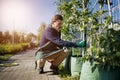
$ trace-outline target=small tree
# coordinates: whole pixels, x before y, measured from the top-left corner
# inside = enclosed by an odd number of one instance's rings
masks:
[[[14,43],[19,43],[20,39],[19,33],[15,31],[14,32]]]
[[[26,33],[22,32],[20,34],[20,43],[24,43],[25,41],[25,34]]]
[[[28,33],[30,34],[27,34],[26,39],[27,42],[31,42],[32,38],[36,38],[36,35],[32,33]]]
[[[6,31],[3,36],[4,38],[3,42],[6,44],[9,43],[11,43],[11,36],[9,32],[10,31]]]
[[[3,43],[3,34],[0,30],[0,44]]]
[[[43,22],[42,22],[38,30],[38,34],[37,39],[38,45],[40,41],[44,31],[46,27],[46,24]]]
[[[95,4],[93,5],[92,6],[90,0],[59,0],[57,4],[58,5],[58,9],[59,13],[63,15],[64,19],[63,28],[63,34],[69,36],[71,36],[71,38],[75,38],[71,35],[74,35],[77,31],[82,32],[83,39],[87,41],[87,46],[83,52],[86,53],[84,58],[82,59],[86,60],[90,60],[91,58],[92,57],[98,60],[99,63],[103,65],[112,66],[120,66],[120,59],[119,54],[120,56],[120,51],[118,50],[120,47],[118,46],[120,42],[118,39],[120,37],[119,32],[119,30],[115,30],[111,27],[113,29],[110,29],[110,27],[112,24],[112,16],[110,10],[110,4],[113,4],[109,2],[111,1],[109,0],[97,0]],[[96,6],[96,4],[101,7],[97,10],[94,10]],[[104,10],[103,8],[105,4],[108,8],[108,10]],[[115,45],[112,46],[113,42]],[[72,34],[68,34],[72,32]],[[113,36],[110,36],[111,35]],[[116,46],[118,47],[115,47]],[[116,64],[113,64],[114,63]]]

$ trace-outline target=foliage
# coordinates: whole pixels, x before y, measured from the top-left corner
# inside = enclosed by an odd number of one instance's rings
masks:
[[[59,66],[60,73],[59,76],[60,78],[61,76],[62,80],[79,80],[79,77],[81,77],[77,75],[73,76],[70,76],[69,72],[65,71],[62,64]]]
[[[80,11],[78,10],[77,9],[77,5],[81,5],[79,0],[78,2],[75,0],[70,0],[72,1],[68,0],[69,1],[65,0],[62,0],[62,1],[58,3],[58,10],[60,13],[61,14],[62,14],[64,18],[63,25],[62,33],[65,35],[64,39],[70,39],[74,37],[75,37],[74,33],[79,32],[79,28],[77,26],[80,22],[79,18],[80,20],[80,13],[79,15]],[[78,3],[80,4],[77,4]]]
[[[115,30],[112,28],[107,30],[107,35],[101,35],[100,38],[100,42],[101,46],[100,44],[101,48],[103,48],[103,52],[100,53],[102,54],[99,54],[99,58],[100,56],[99,60],[100,59],[103,64],[104,62],[104,65],[110,64],[108,65],[113,66],[119,66],[120,68],[120,30]]]
[[[120,50],[119,52],[120,48],[119,46],[120,44],[119,36],[120,38],[120,30],[114,30],[112,25],[112,17],[109,11],[109,13],[108,14],[108,10],[104,10],[103,7],[106,5],[108,8],[109,10],[110,6],[108,4],[107,0],[98,0],[97,3],[100,6],[98,10],[94,10],[95,6],[91,9],[92,6],[90,0],[60,0],[57,2],[58,8],[59,13],[63,15],[64,18],[63,27],[62,33],[66,36],[62,38],[72,39],[70,40],[72,40],[75,38],[74,35],[75,34],[80,31],[81,35],[85,35],[82,38],[87,41],[87,47],[85,48],[86,52],[86,53],[83,58],[83,60],[90,60],[93,58],[102,65],[105,66],[105,65],[115,67],[115,66],[120,67]]]
[[[13,40],[14,42],[15,44],[22,43],[29,42],[33,39],[31,38],[36,38],[36,35],[32,33],[25,34],[24,32],[19,32],[13,31],[11,35],[9,31],[4,31],[6,32],[0,32],[0,44],[5,44],[12,43]],[[13,39],[13,38],[14,38],[15,39]]]
[[[0,45],[2,43],[3,39],[2,40],[3,34],[0,30]]]
[[[34,34],[30,32],[26,37],[27,37],[25,41],[27,42],[31,42],[33,38],[36,38],[36,34],[35,36]]]
[[[9,32],[10,31],[6,31],[2,37],[0,38],[3,38],[3,41],[1,42],[5,43],[9,43],[11,40],[11,36]]]
[[[9,54],[4,54],[6,55],[0,55],[0,61],[3,60],[4,61],[9,60],[9,58],[13,55]]]
[[[20,64],[16,63],[11,62],[13,63],[8,63],[0,64],[0,67],[6,67],[17,66]]]
[[[76,75],[77,76],[69,76],[61,79],[64,80],[79,80],[80,76]]]
[[[0,67],[8,67],[20,65],[17,63],[12,62],[14,61],[8,61],[12,55],[10,54],[3,54],[5,55],[0,55]]]
[[[39,27],[38,31],[37,41],[39,44],[42,37],[44,31],[46,27],[46,24],[45,23],[41,23],[40,28]]]
[[[0,45],[0,54],[6,54],[10,53],[13,54],[24,49],[24,48],[26,45],[28,49],[29,45],[29,43],[22,43],[18,44],[15,44],[14,46],[10,44],[4,44]]]

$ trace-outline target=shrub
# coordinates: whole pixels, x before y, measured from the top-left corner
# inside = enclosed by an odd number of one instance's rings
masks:
[[[0,54],[13,54],[20,51],[25,50],[29,48],[29,43],[18,43],[20,44],[15,44],[14,46],[10,44],[4,44],[0,45]],[[25,49],[24,50],[24,48],[25,48]]]

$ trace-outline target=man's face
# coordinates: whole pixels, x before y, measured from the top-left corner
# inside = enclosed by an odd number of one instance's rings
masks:
[[[62,26],[62,20],[58,20],[53,23],[55,29],[59,32],[61,30]]]

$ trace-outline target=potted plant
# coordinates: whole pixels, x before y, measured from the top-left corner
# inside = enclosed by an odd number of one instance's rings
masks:
[[[64,18],[63,25],[62,33],[65,35],[64,39],[67,37],[69,37],[69,40],[73,41],[73,42],[82,40],[83,36],[81,36],[83,33],[83,29],[81,32],[80,30],[79,23],[79,19],[76,18],[79,17],[78,14],[75,13],[77,13],[80,11],[76,9],[78,8],[75,8],[80,4],[77,4],[75,0],[68,1],[64,0],[61,1],[58,1],[57,6],[58,4],[58,9],[59,13],[63,15]],[[70,63],[71,74],[72,76],[76,75],[80,75],[81,69],[80,67],[82,66],[81,54],[81,50],[83,49],[77,48],[78,49],[72,48],[71,51],[71,56],[69,61]],[[77,12],[75,11],[77,10]]]
[[[87,49],[87,53],[83,58],[83,59],[85,62],[83,65],[80,80],[118,80],[120,79],[119,75],[120,71],[119,67],[120,68],[120,52],[119,48],[120,49],[119,45],[120,45],[119,39],[120,37],[119,32],[120,34],[120,30],[115,30],[113,25],[110,25],[115,23],[112,23],[112,17],[110,13],[106,16],[102,17],[103,14],[107,12],[103,10],[102,9],[102,8],[104,4],[104,0],[99,0],[100,8],[100,10],[93,14],[92,13],[92,17],[88,17],[90,18],[90,27],[88,32],[89,32],[88,36],[89,40],[89,47]],[[108,4],[108,2],[110,0],[106,0]],[[110,7],[110,5],[107,6]]]
[[[81,68],[82,68],[82,50],[83,48],[72,48],[72,53],[71,53],[71,57],[70,57],[70,65],[71,65],[71,68],[70,69],[71,69],[71,76],[74,76],[76,75],[79,76],[81,72]],[[82,39],[81,39],[81,35],[80,35],[81,34],[79,31],[77,32],[77,30],[75,30],[76,32],[73,33],[75,34],[74,38],[72,39],[74,42],[78,42],[81,41]],[[78,29],[79,30],[79,29]]]
[[[92,74],[92,76],[95,78],[94,80],[119,80],[120,78],[119,73],[120,75],[120,46],[119,48],[120,42],[120,30],[116,30],[113,28],[109,28],[111,29],[107,29],[107,34],[102,34],[98,37],[100,42],[99,49],[97,46],[97,48],[93,46],[92,47],[88,49],[88,53],[91,51],[92,51],[92,55],[95,55],[93,56],[92,56],[88,54],[86,56],[84,56],[84,60],[87,60],[83,66],[82,70],[83,68],[83,70],[84,71],[80,73],[86,73],[88,75],[89,72],[89,75],[91,72]],[[81,80],[84,80],[85,79],[85,75],[84,77],[85,74],[81,74]],[[84,70],[85,69],[89,69],[86,71],[89,71],[87,72],[85,72],[86,70]],[[85,66],[86,63],[87,66]],[[93,75],[94,74],[95,75],[93,76]],[[95,74],[94,73],[95,73],[97,74]],[[90,75],[89,76],[91,77]]]
[[[105,75],[109,75],[108,72],[105,72],[101,70],[107,69],[105,70],[114,70],[111,68],[119,68],[119,60],[120,62],[119,55],[120,54],[119,47],[119,30],[114,30],[112,24],[112,17],[110,11],[110,4],[109,0],[97,0],[94,5],[89,1],[91,0],[60,0],[58,6],[58,10],[64,17],[64,23],[63,30],[64,28],[66,32],[68,30],[72,27],[73,29],[77,27],[82,34],[81,34],[83,39],[87,41],[87,46],[83,51],[82,49],[83,59],[84,63],[83,63],[80,80],[97,80],[104,79],[103,77],[102,79],[102,72],[104,72]],[[99,9],[95,11],[94,9],[96,8],[96,4],[98,4]],[[103,9],[104,5],[106,5],[108,10]],[[83,69],[88,72],[85,72],[83,71]],[[108,79],[108,76],[104,76],[107,77]],[[74,33],[73,33],[71,34],[76,34]],[[114,73],[112,74],[117,74],[115,73]],[[111,80],[113,80],[112,77]],[[119,69],[118,71],[120,72]],[[87,74],[84,73],[89,73]],[[89,74],[89,78],[88,76]],[[119,80],[119,77],[118,78]],[[105,79],[106,80],[106,77]]]
[[[72,53],[70,61],[71,65],[70,63],[71,67],[71,75],[73,76],[78,75],[79,76],[81,72],[82,64],[82,60],[81,56],[82,58],[81,53],[81,49],[74,49],[76,48],[72,49]]]

